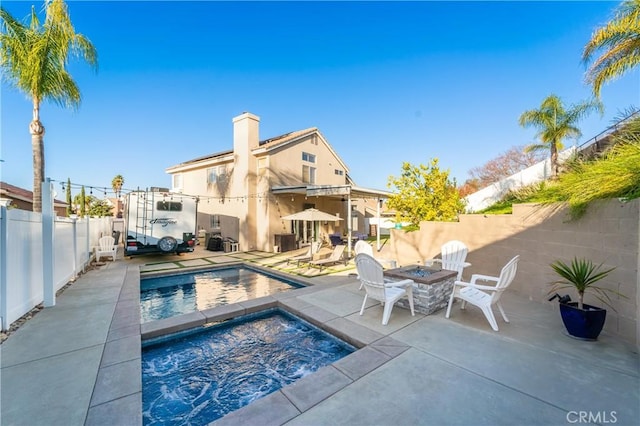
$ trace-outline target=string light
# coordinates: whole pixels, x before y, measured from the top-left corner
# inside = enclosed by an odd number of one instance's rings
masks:
[[[244,203],[245,200],[254,199],[258,199],[259,201],[263,198],[273,201],[275,204],[279,204],[279,196],[267,190],[259,193],[249,194],[230,197],[231,196],[198,195],[200,196],[184,194],[169,193],[172,200],[174,196],[189,197],[196,199],[198,202],[206,200],[208,205],[213,200],[218,200],[221,204],[225,204],[225,200],[230,201],[238,201]],[[105,197],[109,194],[114,194],[116,197],[118,193],[114,190],[106,187],[69,182],[67,186],[67,179],[61,180],[51,179],[52,182],[59,182],[63,191],[67,189],[79,191],[82,187],[86,187],[90,188],[90,194],[93,194],[93,188],[104,192]],[[140,197],[144,199],[147,191],[139,188],[135,189],[124,188],[120,188],[119,193],[140,192]],[[379,196],[359,196],[354,199],[366,200],[380,200]],[[295,203],[295,195],[291,195],[291,201]],[[169,195],[163,191],[163,200]],[[315,195],[315,199],[319,199],[319,195]],[[305,195],[305,200],[308,200],[308,196]]]

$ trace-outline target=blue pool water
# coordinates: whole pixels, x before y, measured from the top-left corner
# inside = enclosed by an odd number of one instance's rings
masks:
[[[247,316],[193,332],[184,333],[143,343],[142,355],[143,403],[143,420],[145,425],[205,425],[317,370],[353,352],[355,348],[296,317],[280,310],[271,310],[266,312]]]
[[[256,270],[245,267],[232,267],[227,268],[141,279],[141,321],[146,322],[161,319],[227,304],[239,302],[290,290],[301,287],[302,285],[262,273]]]

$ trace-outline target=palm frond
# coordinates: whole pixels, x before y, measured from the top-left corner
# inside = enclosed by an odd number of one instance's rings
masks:
[[[598,97],[604,84],[626,73],[640,64],[640,0],[628,0],[621,3],[611,21],[595,31],[583,50],[582,60],[586,64],[593,62],[585,74],[585,80],[592,85],[594,94]],[[594,56],[601,55],[593,61]]]
[[[76,34],[71,22],[65,2],[61,0],[53,0],[45,4],[45,21],[41,26],[33,7],[30,26],[24,25],[11,16],[5,9],[0,8],[1,33],[0,64],[3,78],[18,88],[37,104],[43,100],[50,100],[62,106],[76,108],[81,101],[79,88],[66,69],[70,56],[82,57],[91,65],[97,68],[97,53],[95,48],[85,36]]]

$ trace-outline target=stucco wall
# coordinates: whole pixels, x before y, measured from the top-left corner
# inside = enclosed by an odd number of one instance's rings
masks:
[[[330,185],[344,185],[346,172],[342,166],[341,162],[322,140],[315,133],[305,137],[294,143],[288,144],[282,148],[269,151],[269,168],[270,184],[275,186],[299,185],[303,184],[302,168],[303,164],[316,168],[315,184]],[[315,163],[305,162],[302,159],[303,152],[315,155]],[[336,169],[342,171],[343,175],[339,175],[335,173]]]
[[[608,308],[605,330],[635,344],[640,344],[640,330],[638,326],[640,280],[638,276],[640,236],[640,200],[624,203],[614,199],[590,207],[585,216],[575,221],[569,221],[566,208],[560,205],[548,206],[516,205],[512,215],[462,215],[459,222],[452,223],[438,222],[422,222],[419,231],[408,233],[397,230],[391,230],[391,251],[401,265],[413,263],[439,255],[441,244],[452,239],[462,240],[469,248],[468,261],[473,264],[464,271],[464,278],[469,279],[472,273],[497,275],[504,264],[516,254],[521,256],[516,277],[509,291],[515,291],[535,301],[547,303],[547,293],[549,286],[556,278],[549,264],[558,258],[567,261],[575,256],[586,257],[597,263],[603,262],[605,267],[617,267],[600,285],[614,289],[627,297],[623,298],[613,296],[613,306],[616,311]],[[586,297],[584,302],[602,306],[602,302]],[[568,290],[560,294],[569,294],[575,300],[578,295]]]

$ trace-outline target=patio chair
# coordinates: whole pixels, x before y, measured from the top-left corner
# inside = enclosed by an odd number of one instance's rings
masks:
[[[479,274],[473,274],[469,283],[457,280],[454,284],[454,288],[449,301],[445,317],[449,318],[453,302],[456,297],[462,299],[462,304],[461,309],[465,309],[467,302],[479,307],[482,311],[489,322],[494,331],[498,331],[497,323],[492,309],[492,305],[497,305],[502,316],[507,324],[509,321],[500,302],[500,297],[513,280],[516,274],[519,255],[515,255],[502,269],[499,277],[488,276]],[[476,281],[493,281],[496,285],[478,285]]]
[[[332,265],[338,263],[343,262],[342,258],[345,249],[345,245],[336,245],[333,250],[330,256],[327,258],[310,261],[309,264],[311,266],[315,266],[319,267],[321,272],[324,266]]]
[[[354,250],[355,254],[365,253],[368,254],[373,257],[373,249],[371,245],[365,241],[363,240],[359,240],[355,243]]]
[[[356,256],[361,253],[365,253],[373,257],[373,249],[371,245],[366,242],[362,240],[358,240],[360,241],[357,241],[354,247],[354,251]],[[363,287],[363,282],[361,281],[359,288],[360,291]]]
[[[342,236],[339,234],[330,234],[329,237],[332,246],[342,245]]]
[[[111,257],[114,262],[116,260],[117,248],[115,244],[115,238],[112,236],[104,236],[99,239],[99,246],[95,247],[95,251],[96,261],[99,262],[102,257]]]
[[[297,266],[299,266],[301,262],[307,262],[313,260],[313,255],[318,252],[321,246],[321,241],[314,241],[309,246],[307,250],[304,254],[298,256],[294,256],[287,259],[287,265],[291,262],[297,262]]]
[[[458,274],[456,280],[462,280],[463,269],[471,264],[465,261],[468,251],[468,249],[466,245],[460,241],[456,240],[452,240],[447,242],[441,246],[441,258],[430,259],[425,261],[425,266],[430,267],[435,263],[439,263],[443,269],[447,270],[456,271]]]
[[[382,325],[387,325],[394,305],[399,300],[403,297],[407,297],[410,305],[411,315],[415,316],[413,300],[413,287],[414,281],[409,279],[398,281],[385,281],[384,278],[382,265],[376,261],[373,257],[365,253],[356,254],[355,262],[359,278],[366,291],[360,313],[362,316],[368,298],[380,301],[384,307],[382,321]]]

